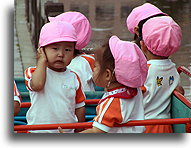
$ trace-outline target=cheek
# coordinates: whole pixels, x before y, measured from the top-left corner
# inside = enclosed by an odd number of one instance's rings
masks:
[[[49,53],[48,51],[46,54],[46,57],[48,61],[52,61],[54,59],[54,55]]]
[[[92,76],[95,83],[98,77],[98,71],[95,67],[94,69],[93,76]]]
[[[102,75],[99,74],[99,70],[94,69],[93,76],[92,77],[94,82],[96,86],[104,87],[103,82],[103,80]]]
[[[64,58],[64,60],[66,63],[70,63],[73,58],[73,54],[69,54],[65,56],[67,57]]]
[[[92,79],[93,77],[94,83],[97,77],[97,74],[95,70],[93,73]]]

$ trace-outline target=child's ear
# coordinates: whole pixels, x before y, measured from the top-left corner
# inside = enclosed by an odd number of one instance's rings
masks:
[[[141,40],[140,42],[141,48],[142,51],[145,52],[147,51],[147,48],[144,42],[144,41]]]
[[[137,26],[135,26],[134,29],[136,35],[139,36],[139,27]]]
[[[106,69],[106,80],[109,81],[112,79],[112,71],[110,69]]]

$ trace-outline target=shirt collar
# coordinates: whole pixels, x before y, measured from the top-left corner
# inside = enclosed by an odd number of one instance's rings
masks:
[[[127,99],[131,99],[135,96],[136,96],[138,92],[137,88],[123,87],[117,87],[119,88],[112,89],[105,93],[101,99],[99,103],[99,104],[108,98],[114,97],[115,98]]]

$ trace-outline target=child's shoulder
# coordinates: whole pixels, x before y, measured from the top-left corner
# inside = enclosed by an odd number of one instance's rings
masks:
[[[151,60],[147,62],[148,68],[154,68],[161,69],[159,68],[163,69],[164,67],[168,68],[169,67],[173,67],[171,68],[175,67],[176,64],[174,63],[169,59],[164,59],[162,60]]]
[[[86,59],[88,58],[92,59],[96,59],[94,58],[94,54],[90,54],[82,53],[84,54],[80,54],[79,56]]]
[[[31,66],[27,68],[25,69],[28,70],[36,69],[36,66]]]
[[[92,70],[93,71],[95,59],[94,56],[94,54],[81,54],[80,57],[84,59],[86,62],[87,60],[87,62],[90,66]]]
[[[90,63],[95,61],[94,54],[87,54],[83,53],[78,55],[71,61],[75,63],[77,62],[86,61]]]
[[[34,67],[28,67],[25,71],[25,75],[30,74],[31,74],[36,70],[36,66],[32,66]]]
[[[69,72],[71,76],[72,74],[74,78],[78,80],[77,81],[81,83],[81,81],[79,75],[75,72],[69,69],[68,68],[68,72]]]
[[[72,70],[68,69],[68,72],[74,76],[77,77],[79,77],[77,73]]]

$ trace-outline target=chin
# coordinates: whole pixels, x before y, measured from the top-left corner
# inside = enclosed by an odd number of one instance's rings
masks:
[[[52,67],[48,67],[51,69],[58,72],[64,72],[66,69],[66,67],[60,66],[56,66]]]
[[[63,72],[66,71],[66,68],[56,68],[55,71],[59,72]]]
[[[105,86],[99,83],[96,83],[94,80],[95,85],[99,87],[103,87],[104,89]]]
[[[65,65],[57,64],[59,65],[55,65],[54,68],[57,69],[63,69],[67,67]]]

